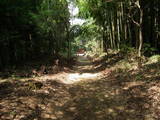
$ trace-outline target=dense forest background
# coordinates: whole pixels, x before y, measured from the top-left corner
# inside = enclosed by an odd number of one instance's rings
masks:
[[[0,120],[160,120],[160,0],[1,0],[0,3]],[[77,18],[80,22],[74,22]],[[76,14],[74,13],[77,8]]]
[[[54,55],[61,51],[65,51],[67,47],[68,36],[69,26],[69,18],[70,16],[68,6],[68,2],[65,0],[18,0],[14,1],[6,0],[2,0],[0,4],[0,13],[1,17],[0,22],[0,68],[3,68],[10,65],[14,65],[21,62],[34,59],[35,58],[50,55]]]
[[[135,51],[138,56],[144,55],[148,56],[160,53],[160,6],[160,0],[123,0],[119,1],[115,0],[79,0],[75,1],[59,0],[20,0],[13,1],[7,0],[2,0],[0,3],[0,17],[1,15],[0,24],[0,68],[2,68],[26,61],[36,58],[49,55],[50,56],[54,56],[61,53],[65,54],[69,57],[71,57],[73,52],[77,50],[76,48],[84,47],[88,50],[93,51],[97,50],[106,52],[110,49],[119,50],[125,52]],[[77,25],[73,26],[70,23],[70,18],[69,7],[68,7],[71,2],[79,7],[79,14],[75,16],[87,20],[82,26]]]
[[[81,0],[76,2],[79,7],[80,11],[79,16],[83,18],[91,19],[95,22],[90,25],[92,32],[91,36],[93,36],[93,32],[94,30],[97,34],[99,33],[95,39],[100,40],[100,38],[102,42],[101,46],[106,53],[107,49],[111,48],[112,49],[120,49],[125,51],[129,51],[130,48],[134,48],[137,52],[140,57],[142,53],[143,54],[149,56],[152,54],[155,54],[160,52],[160,35],[159,31],[160,27],[159,21],[160,11],[159,5],[160,7],[160,1],[158,0],[123,0],[119,1],[113,0]],[[94,28],[93,25],[97,25]]]

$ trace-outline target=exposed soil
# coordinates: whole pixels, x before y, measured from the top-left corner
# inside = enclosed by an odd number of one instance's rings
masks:
[[[160,83],[159,64],[153,64],[149,66],[144,66],[140,69],[136,69],[131,71],[119,70],[117,71],[114,67],[115,64],[125,58],[115,55],[111,55],[113,56],[105,57],[96,61],[90,61],[87,57],[83,56],[79,56],[77,63],[72,70],[68,70],[60,72],[56,74],[46,74],[39,76],[34,77],[18,78],[15,77],[1,78],[0,87],[0,120],[160,120]]]

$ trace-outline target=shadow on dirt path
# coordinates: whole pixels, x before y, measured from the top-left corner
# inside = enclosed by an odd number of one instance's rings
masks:
[[[101,73],[104,68],[111,66],[123,58],[114,55],[112,59],[103,61],[92,62],[84,56],[80,56],[76,65],[74,68],[74,72],[58,74],[53,76],[46,76],[35,79],[29,80],[22,80],[14,79],[7,82],[0,83],[0,119],[3,120],[156,120],[150,114],[149,110],[149,106],[147,92],[147,87],[143,81],[131,81],[134,76],[120,77],[118,79],[118,74],[111,71],[109,75],[104,75]],[[104,66],[104,63],[106,66],[102,69],[98,69]],[[123,80],[121,79],[126,78]]]
[[[81,60],[82,62],[79,63],[80,66],[82,66],[80,70],[81,73],[97,73],[102,71],[106,69],[106,68],[110,68],[111,67],[124,58],[122,57],[121,57],[115,54],[107,56],[105,56],[100,60],[91,62],[90,60],[82,56],[81,55],[79,59],[84,59],[83,61]]]

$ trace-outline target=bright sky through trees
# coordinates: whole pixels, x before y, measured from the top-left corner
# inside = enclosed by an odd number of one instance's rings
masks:
[[[71,2],[69,6],[69,12],[70,10],[71,17],[70,21],[71,25],[79,24],[81,25],[86,21],[79,18],[76,17],[76,15],[77,15],[79,11],[78,7],[74,6]]]

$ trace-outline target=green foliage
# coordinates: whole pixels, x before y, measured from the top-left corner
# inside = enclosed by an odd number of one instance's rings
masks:
[[[149,44],[145,43],[143,46],[143,51],[145,55],[151,55],[155,54],[158,50],[157,48],[153,47]]]
[[[14,65],[18,63],[38,57],[46,55],[55,55],[60,53],[64,51],[68,53],[68,57],[78,49],[84,47],[93,52],[98,51],[103,51],[108,53],[109,49],[119,50],[119,48],[122,52],[126,52],[134,51],[134,47],[138,52],[141,51],[142,40],[144,42],[143,49],[143,53],[148,56],[156,53],[160,52],[159,31],[159,7],[160,1],[149,1],[145,0],[136,2],[127,0],[122,1],[114,0],[110,1],[102,0],[38,0],[13,0],[15,1],[7,0],[2,0],[0,3],[0,13],[1,17],[0,22],[0,68],[10,65]],[[87,22],[80,26],[76,25],[74,26],[70,26],[70,16],[68,4],[73,3],[78,6],[79,10],[79,18],[85,18]],[[140,17],[139,13],[141,10],[144,13],[140,24]],[[136,7],[137,2],[139,7]],[[138,34],[142,32],[142,35]],[[140,35],[142,39],[140,40]]]
[[[150,57],[147,63],[147,64],[151,64],[160,62],[160,55],[154,55]]]
[[[120,47],[120,51],[126,54],[126,53],[130,53],[130,52],[134,51],[134,48],[131,47],[125,44],[122,44]]]
[[[93,20],[91,18],[90,20],[86,22],[79,28],[80,30],[79,34],[76,36],[75,37],[74,46],[74,50],[78,50],[79,48],[83,48],[87,50],[88,51],[96,52],[101,50],[99,43],[102,38],[100,31],[100,30],[99,26],[95,25]]]
[[[68,2],[65,0],[38,0],[40,1],[34,0],[18,0],[12,1],[6,0],[2,0],[0,3],[0,16],[1,14],[0,25],[0,68],[2,68],[9,65],[14,65],[20,62],[35,58],[36,57],[47,55],[51,55],[55,54],[64,49],[67,47],[68,30],[70,25],[69,22],[69,18],[70,16],[68,6]]]
[[[103,43],[104,51],[108,51],[106,50],[110,48],[113,49],[121,49],[122,51],[131,50],[128,46],[134,47],[138,53],[142,51],[141,46],[143,44],[142,41],[149,44],[149,46],[145,44],[144,45],[143,50],[145,54],[150,54],[150,55],[154,54],[160,50],[158,46],[160,44],[159,41],[159,22],[155,22],[160,20],[159,19],[158,15],[159,7],[156,6],[160,3],[160,2],[156,1],[146,1],[148,0],[140,1],[135,2],[137,1],[121,0],[123,1],[113,0],[109,1],[103,0],[77,0],[76,3],[80,9],[79,16],[86,19],[93,19],[95,24],[101,29],[101,37],[103,37]],[[143,17],[138,13],[142,11]],[[125,44],[125,46],[124,46],[120,44]],[[88,31],[87,35],[90,34]],[[141,38],[140,36],[141,33],[142,31]],[[140,24],[140,20],[141,18],[141,22]],[[140,31],[142,28],[141,32]]]

